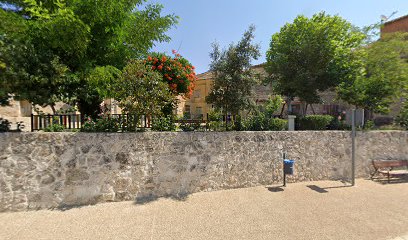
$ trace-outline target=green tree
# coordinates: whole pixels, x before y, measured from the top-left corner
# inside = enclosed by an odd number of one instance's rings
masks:
[[[169,37],[164,33],[177,22],[177,17],[173,15],[161,15],[162,8],[161,4],[150,4],[142,8],[143,0],[99,0],[95,1],[77,0],[48,0],[44,1],[32,0],[10,1],[11,5],[4,5],[5,2],[0,2],[3,6],[0,22],[12,22],[15,27],[21,22],[22,28],[2,28],[0,34],[1,41],[6,43],[13,42],[13,38],[10,32],[16,31],[21,38],[19,42],[14,41],[17,48],[23,51],[13,51],[13,48],[1,49],[1,66],[5,65],[6,70],[1,73],[2,84],[8,87],[7,94],[11,93],[39,105],[51,105],[56,101],[63,100],[78,104],[81,112],[91,115],[102,100],[99,92],[91,85],[89,81],[95,73],[106,67],[110,69],[109,73],[114,72],[113,68],[121,70],[130,58],[140,58],[146,55],[155,42],[168,41]]]
[[[269,97],[265,103],[265,104],[259,106],[259,111],[264,113],[266,117],[271,118],[273,117],[276,112],[282,105],[284,101],[280,95],[275,95],[273,96],[269,96]]]
[[[139,115],[157,116],[161,116],[163,106],[173,101],[173,96],[169,90],[167,83],[163,82],[161,75],[139,60],[131,60],[124,69],[121,77],[117,79],[116,83],[113,85],[111,90],[114,94],[114,98],[119,102],[119,106],[126,112]]]
[[[214,42],[212,52],[210,55],[212,59],[210,66],[210,70],[214,77],[214,83],[210,92],[206,99],[207,103],[212,104],[217,108],[222,110],[224,114],[238,114],[240,110],[247,109],[251,104],[252,87],[259,82],[260,77],[251,69],[251,64],[252,60],[256,60],[260,56],[259,47],[258,45],[252,43],[254,36],[255,26],[251,26],[244,34],[242,39],[236,44],[230,44],[226,50],[220,50],[219,45]]]
[[[381,39],[360,50],[365,53],[363,58],[365,70],[361,76],[357,77],[354,81],[341,83],[337,90],[338,96],[349,103],[361,108],[377,113],[385,114],[389,112],[391,104],[399,100],[408,89],[408,62],[407,58],[408,54],[408,33],[396,33],[382,36]]]
[[[318,103],[322,102],[319,92],[325,91],[333,88],[343,82],[348,82],[355,78],[361,70],[362,64],[358,55],[354,50],[362,44],[364,35],[356,30],[350,23],[338,16],[330,16],[323,12],[316,14],[310,18],[301,15],[296,18],[293,23],[289,23],[282,27],[279,33],[274,34],[270,43],[270,47],[266,54],[267,58],[266,69],[270,76],[268,79],[272,84],[275,92],[287,97],[290,100],[297,97],[309,104]]]
[[[0,105],[7,105],[9,102],[10,96],[12,92],[11,88],[11,84],[16,80],[16,76],[21,69],[13,67],[23,60],[24,46],[25,45],[24,34],[26,31],[26,27],[22,18],[17,14],[11,11],[5,11],[2,9],[0,9]]]

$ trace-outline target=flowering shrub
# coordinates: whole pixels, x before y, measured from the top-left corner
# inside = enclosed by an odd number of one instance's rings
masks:
[[[146,64],[151,67],[151,69],[156,71],[160,73],[163,77],[164,82],[168,83],[169,88],[173,94],[177,95],[181,95],[186,98],[188,98],[192,95],[195,85],[196,79],[195,67],[191,65],[191,63],[179,54],[174,50],[173,51],[174,57],[171,57],[164,54],[158,53],[153,54],[146,59]]]

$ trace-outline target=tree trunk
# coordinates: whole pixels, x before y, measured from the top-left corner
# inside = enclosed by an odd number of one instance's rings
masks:
[[[290,97],[288,97],[286,103],[287,101],[287,106],[288,104],[287,109],[287,115],[291,115],[292,113],[291,99],[292,100]]]
[[[285,102],[282,107],[280,115],[280,118],[284,117],[283,116],[284,109],[286,105],[286,102]]]
[[[51,109],[52,109],[53,115],[57,115],[56,114],[55,104],[54,103],[50,105]]]
[[[316,114],[312,104],[310,104],[312,111],[314,115]]]
[[[308,115],[307,114],[308,105],[310,104],[306,103],[306,105],[304,109],[304,115]]]

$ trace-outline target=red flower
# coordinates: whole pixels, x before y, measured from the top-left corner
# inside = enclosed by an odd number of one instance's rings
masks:
[[[163,62],[165,62],[167,60],[166,56],[163,56],[161,60]]]
[[[152,66],[152,70],[155,70],[156,68],[156,66]]]
[[[149,55],[147,60],[149,61],[152,61],[152,57],[150,56]]]
[[[162,70],[163,66],[164,65],[160,65],[156,68],[159,70]]]
[[[178,53],[177,52],[177,51],[173,49],[172,52],[174,54]]]

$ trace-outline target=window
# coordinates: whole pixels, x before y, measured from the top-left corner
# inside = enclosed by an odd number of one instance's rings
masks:
[[[190,113],[190,105],[185,105],[185,109],[184,112],[186,112]]]
[[[198,120],[199,119],[203,118],[202,107],[196,107],[196,112],[195,116]]]
[[[183,114],[185,119],[189,119],[191,118],[190,105],[185,105],[184,112]]]
[[[201,92],[200,90],[195,90],[194,93],[194,98],[200,98]]]

